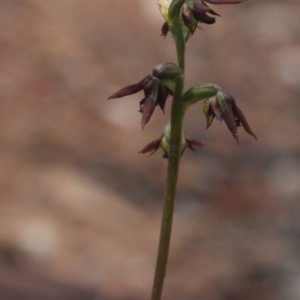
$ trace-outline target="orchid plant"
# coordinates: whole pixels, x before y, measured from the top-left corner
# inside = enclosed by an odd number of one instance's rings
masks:
[[[207,3],[216,5],[227,4],[236,4],[246,1],[244,0],[157,0],[160,11],[165,20],[161,30],[165,38],[170,31],[175,43],[178,60],[177,64],[170,62],[162,63],[155,67],[152,72],[136,83],[125,87],[111,95],[108,99],[124,97],[144,90],[144,96],[139,104],[139,110],[142,114],[141,124],[143,129],[150,119],[157,105],[164,111],[165,104],[169,96],[173,97],[171,109],[171,121],[167,123],[161,136],[143,148],[140,153],[152,153],[161,147],[164,153],[163,157],[168,158],[168,165],[159,246],[151,300],[160,300],[162,295],[164,278],[165,278],[171,234],[178,173],[181,156],[186,148],[194,150],[194,146],[204,147],[206,143],[186,137],[183,131],[183,121],[187,108],[203,100],[202,110],[207,120],[207,129],[215,118],[219,121],[224,121],[235,139],[239,144],[238,127],[242,126],[247,133],[257,139],[250,127],[244,115],[237,105],[233,97],[215,84],[199,84],[184,91],[185,59],[185,47],[188,40],[198,27],[198,23],[214,24],[219,14],[210,8]]]

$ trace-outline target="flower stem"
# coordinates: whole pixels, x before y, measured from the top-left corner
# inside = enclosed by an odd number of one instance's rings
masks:
[[[185,43],[184,30],[185,28],[181,16],[184,0],[174,0],[171,5],[169,12],[170,21],[169,25],[175,42],[177,54],[178,64],[182,71],[182,75],[176,78],[176,86],[173,99],[171,111],[171,121],[170,146],[165,193],[162,217],[158,252],[156,266],[155,274],[152,292],[152,300],[160,300],[162,295],[164,279],[166,275],[166,270],[168,259],[175,202],[176,190],[181,154],[180,144],[181,144],[183,122],[186,106],[180,100],[183,93],[184,85],[185,53]]]

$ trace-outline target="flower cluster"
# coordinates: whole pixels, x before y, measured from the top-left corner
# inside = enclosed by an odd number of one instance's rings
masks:
[[[184,77],[182,69],[174,63],[167,62],[159,65],[154,68],[151,73],[138,82],[120,89],[107,99],[119,98],[134,94],[143,91],[144,96],[139,103],[139,110],[142,114],[142,118],[141,125],[143,130],[150,119],[157,105],[163,112],[168,96],[174,96],[182,111],[183,115],[187,108],[200,101],[204,101],[202,108],[207,120],[207,128],[209,128],[215,118],[220,121],[224,120],[229,130],[239,144],[238,127],[242,126],[247,133],[257,139],[249,125],[244,115],[237,105],[233,97],[218,86],[214,84],[204,84],[196,85],[190,88],[182,95]],[[170,28],[174,36],[179,33],[181,37],[180,40],[184,44],[190,35],[194,33],[199,23],[211,24],[215,23],[215,16],[220,16],[206,4],[237,4],[246,0],[157,0],[162,14],[166,21],[162,28],[162,35],[166,36]],[[170,144],[171,127],[169,122],[165,127],[163,134],[157,139],[153,141],[143,148],[139,153],[148,153],[152,154],[158,150],[159,147],[163,149],[165,159],[173,154]],[[194,150],[194,146],[204,147],[207,143],[188,138],[182,131],[180,146],[176,151],[182,155],[186,148]],[[174,25],[180,27],[180,30],[174,29]]]

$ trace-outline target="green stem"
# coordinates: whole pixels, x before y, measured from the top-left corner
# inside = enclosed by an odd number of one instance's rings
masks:
[[[183,39],[176,39],[175,41],[176,45],[178,61],[178,65],[181,69],[184,75],[185,69],[185,40]]]
[[[166,270],[168,259],[174,210],[177,182],[180,162],[181,152],[180,148],[182,135],[184,114],[186,109],[186,105],[181,103],[180,99],[183,93],[184,85],[185,53],[185,41],[184,32],[185,28],[181,16],[184,0],[174,0],[171,5],[169,11],[169,17],[170,21],[169,26],[175,42],[179,67],[182,69],[183,75],[178,77],[176,81],[176,86],[173,99],[171,111],[171,122],[170,143],[167,175],[164,202],[161,225],[159,245],[156,266],[155,274],[152,292],[152,300],[160,300],[162,295],[164,279],[166,275]]]
[[[184,75],[185,67],[185,46],[187,31],[187,29],[182,19],[182,11],[185,0],[174,0],[171,4],[169,10],[169,27],[175,42],[177,54],[178,64],[181,69],[182,69]]]
[[[181,153],[180,145],[182,136],[182,129],[185,110],[183,105],[178,101],[182,95],[184,82],[183,76],[181,76],[177,81],[171,113],[171,123],[170,146],[167,175],[165,194],[161,226],[159,245],[156,266],[152,295],[152,300],[160,300],[161,298],[168,259],[173,217],[175,203],[176,189]]]

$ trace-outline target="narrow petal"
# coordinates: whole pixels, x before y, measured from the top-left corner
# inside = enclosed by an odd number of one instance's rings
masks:
[[[127,86],[119,90],[113,94],[108,98],[108,100],[114,98],[119,98],[133,94],[134,94],[142,90],[147,83],[151,80],[152,77],[153,76],[149,75],[144,78],[144,79],[137,83],[132,85]]]
[[[194,151],[196,150],[192,147],[194,146],[203,147],[209,144],[207,142],[203,142],[198,140],[187,138],[186,137],[186,141],[187,147],[193,151]]]
[[[213,15],[221,17],[221,15],[217,13],[211,9],[210,9],[208,13],[212,14]]]
[[[146,84],[144,88],[145,98],[142,108],[142,120],[141,124],[143,129],[150,119],[156,106],[158,105],[157,98],[158,100],[159,92],[160,80],[153,76],[152,76],[150,81]]]
[[[132,85],[128,86],[127,86],[119,90],[110,96],[108,99],[119,98],[133,94],[134,94],[142,90],[143,88],[140,84],[140,83]]]
[[[235,117],[232,109],[230,105],[226,111],[222,113],[222,116],[228,128],[237,142],[238,144],[239,142],[238,131],[238,127],[236,123],[236,119]]]
[[[150,152],[152,152],[148,155],[150,156],[151,155],[158,150],[159,146],[160,148],[161,141],[162,140],[158,139],[153,141],[147,145],[137,153],[141,153],[144,154]]]
[[[194,12],[194,16],[199,22],[211,25],[215,23],[215,18],[213,17],[211,17],[205,13],[200,13]]]
[[[164,85],[160,84],[159,89],[157,101],[157,103],[164,113],[164,109],[166,101],[168,96],[168,92],[166,87]]]
[[[223,91],[219,91],[216,96],[217,101],[220,108],[221,116],[224,120],[228,128],[237,142],[238,143],[239,143],[238,132],[238,125],[236,121],[236,118],[234,113],[233,108],[235,104],[234,98],[229,94]]]
[[[149,96],[149,97],[145,99],[145,102],[143,106],[142,116],[142,120],[141,124],[143,130],[146,124],[147,124],[151,117],[157,104],[156,100],[151,96]]]
[[[169,31],[169,27],[167,22],[165,22],[162,27],[161,30],[161,37],[162,35],[165,39]]]
[[[248,124],[247,120],[242,112],[237,106],[235,102],[234,103],[233,108],[234,114],[237,120],[240,121],[241,124],[244,129],[247,133],[251,135],[257,140],[257,138],[256,136],[250,127],[249,122]]]

